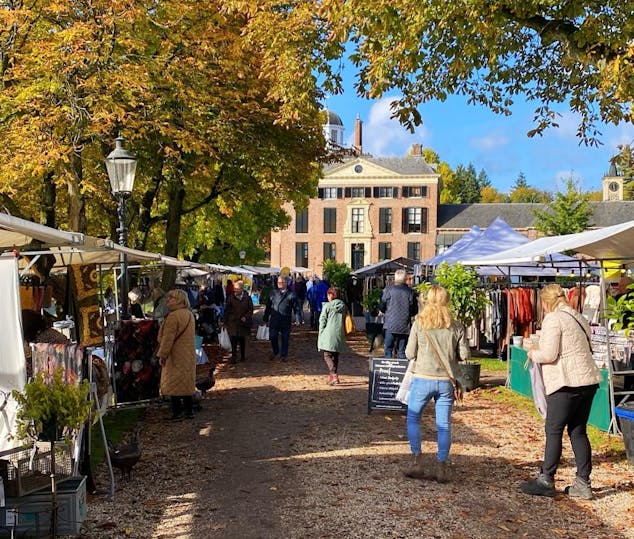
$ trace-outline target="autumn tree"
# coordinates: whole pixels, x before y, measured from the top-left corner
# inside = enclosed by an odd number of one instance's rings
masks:
[[[591,224],[592,209],[587,195],[581,192],[578,186],[573,179],[569,178],[566,183],[566,191],[555,193],[554,200],[542,210],[535,210],[534,213],[537,219],[536,228],[545,235],[554,236],[581,232],[587,229]]]
[[[550,193],[530,186],[528,183],[524,174],[521,171],[511,189],[508,199],[509,202],[514,203],[549,203],[552,199]]]
[[[579,0],[559,2],[467,0],[414,2],[409,0],[385,2],[378,0],[354,1],[322,0],[320,14],[331,21],[334,36],[342,42],[352,42],[353,50],[350,57],[359,70],[355,88],[360,96],[375,99],[396,88],[403,96],[393,104],[394,116],[411,128],[422,123],[419,105],[432,100],[444,101],[449,94],[464,95],[470,104],[487,107],[497,113],[509,115],[516,97],[535,103],[534,126],[528,136],[540,133],[559,122],[554,106],[561,103],[580,115],[578,135],[587,144],[597,144],[600,134],[596,129],[599,121],[613,123],[631,119],[634,87],[631,83],[634,52],[633,2],[591,2]]]

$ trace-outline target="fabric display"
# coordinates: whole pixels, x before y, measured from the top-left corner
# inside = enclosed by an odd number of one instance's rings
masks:
[[[57,367],[62,367],[64,371],[63,379],[67,384],[78,385],[83,379],[83,362],[85,349],[83,345],[73,344],[63,344],[35,343],[33,348],[32,357],[33,373],[47,373],[52,375]]]
[[[75,299],[74,303],[76,307],[75,319],[77,327],[78,341],[87,346],[100,346],[103,342],[103,321],[100,310],[98,273],[96,264],[87,264],[70,266],[71,286],[72,293]]]
[[[115,330],[114,363],[114,383],[117,403],[134,402],[151,399],[159,397],[160,367],[153,353],[157,346],[158,326],[158,321],[147,319],[143,320],[130,320],[122,321],[120,327]]]

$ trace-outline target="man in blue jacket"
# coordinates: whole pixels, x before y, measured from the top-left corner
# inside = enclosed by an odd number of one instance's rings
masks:
[[[277,281],[277,289],[272,291],[267,302],[265,312],[262,320],[269,325],[269,338],[272,348],[271,360],[275,359],[279,356],[282,361],[287,361],[293,312],[296,301],[296,297],[294,293],[288,289],[286,278],[280,274]],[[281,346],[278,338],[281,337]]]
[[[393,357],[395,351],[398,358],[406,359],[405,350],[411,326],[411,318],[417,313],[417,301],[413,290],[405,283],[407,271],[400,269],[395,271],[394,284],[385,288],[382,294],[380,309],[384,314],[384,324],[385,338],[384,345],[385,357]]]

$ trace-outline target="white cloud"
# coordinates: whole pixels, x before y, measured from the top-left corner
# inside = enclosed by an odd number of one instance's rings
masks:
[[[392,112],[390,105],[398,97],[392,96],[387,96],[373,103],[367,115],[367,121],[363,122],[362,140],[364,153],[369,153],[376,157],[389,157],[396,156],[400,157],[406,155],[414,143],[420,143],[429,138],[428,131],[425,127],[418,127],[413,134],[400,124],[398,120],[390,118]],[[354,141],[354,126],[351,133],[347,138],[347,144],[352,145]]]
[[[496,131],[484,136],[478,137],[474,137],[470,139],[470,146],[471,146],[481,151],[489,152],[505,146],[509,144],[510,140],[506,135],[499,131]]]

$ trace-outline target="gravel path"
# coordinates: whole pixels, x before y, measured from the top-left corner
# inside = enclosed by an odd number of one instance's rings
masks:
[[[553,499],[527,497],[516,490],[519,482],[531,476],[539,464],[543,447],[542,423],[528,414],[492,399],[492,393],[505,390],[490,384],[466,395],[464,404],[455,411],[452,453],[455,478],[448,484],[403,479],[402,470],[410,460],[403,414],[367,413],[367,345],[363,332],[351,336],[351,351],[342,358],[341,387],[326,386],[327,372],[321,356],[315,349],[316,333],[304,327],[294,327],[288,363],[268,361],[268,343],[250,341],[247,362],[219,367],[217,385],[203,402],[203,410],[191,421],[173,424],[163,421],[168,408],[149,408],[142,419],[144,453],[129,481],[119,481],[113,503],[102,496],[90,497],[84,536],[94,538],[385,538],[512,538],[519,537],[634,538],[634,469],[622,458],[595,451],[593,483],[598,498],[592,501],[571,500],[561,493]],[[436,450],[432,406],[423,417],[424,452],[430,463]],[[559,493],[575,474],[569,444],[565,444],[563,462],[556,484]],[[96,472],[100,485],[107,485],[104,467]],[[496,379],[483,373],[484,382]]]

